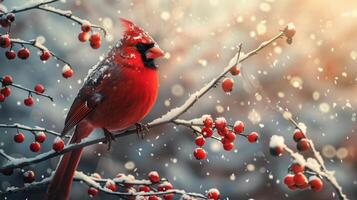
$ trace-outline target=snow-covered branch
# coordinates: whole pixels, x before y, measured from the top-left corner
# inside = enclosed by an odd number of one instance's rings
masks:
[[[127,176],[123,174],[121,174],[113,179],[101,178],[99,174],[89,176],[82,172],[76,170],[73,180],[79,182],[84,183],[90,188],[87,192],[91,195],[96,195],[97,192],[103,192],[109,195],[117,196],[122,198],[135,197],[138,199],[138,197],[155,196],[172,195],[170,194],[191,197],[198,199],[208,199],[205,195],[197,193],[190,193],[180,189],[169,189],[173,186],[165,180],[167,179],[162,179],[156,182],[153,182],[149,180],[137,180],[131,175]],[[25,184],[24,187],[16,187],[12,186],[7,188],[6,191],[0,192],[0,195],[4,195],[37,189],[42,189],[48,185],[51,182],[52,176],[51,176],[38,182],[34,182]],[[117,186],[115,185],[121,185],[128,190],[121,192],[117,191]],[[168,190],[164,189],[166,183],[170,187],[166,189]],[[146,191],[139,188],[141,187],[145,187]]]
[[[32,127],[25,125],[17,123],[13,123],[15,124],[0,124],[0,128],[9,128],[13,129],[22,130],[33,132],[43,132],[54,135],[55,136],[61,136],[61,134],[52,130],[49,130],[45,128],[37,126],[33,127]],[[67,135],[65,137],[69,138],[71,137]]]

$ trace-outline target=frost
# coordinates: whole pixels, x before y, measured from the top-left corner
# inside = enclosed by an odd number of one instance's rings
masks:
[[[285,146],[284,139],[284,137],[276,135],[273,135],[270,140],[269,145],[270,148],[283,147]]]

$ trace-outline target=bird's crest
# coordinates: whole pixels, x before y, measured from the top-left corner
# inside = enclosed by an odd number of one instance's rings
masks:
[[[150,35],[141,28],[136,25],[132,22],[126,19],[122,18],[120,18],[120,20],[124,28],[124,36],[123,34],[124,43],[131,44],[143,43],[147,44],[150,43],[154,43],[154,41]]]

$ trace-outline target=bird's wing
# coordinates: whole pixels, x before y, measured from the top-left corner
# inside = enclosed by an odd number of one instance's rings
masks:
[[[88,116],[103,99],[103,97],[100,91],[102,87],[102,83],[103,79],[107,74],[109,67],[108,63],[102,62],[95,66],[93,70],[89,74],[87,77],[83,87],[82,87],[72,105],[67,115],[64,128],[61,134],[62,136],[68,133],[72,129],[79,123]]]

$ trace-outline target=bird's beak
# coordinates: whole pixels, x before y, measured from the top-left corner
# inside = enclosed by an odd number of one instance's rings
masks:
[[[148,50],[147,50],[146,54],[146,58],[150,59],[154,59],[164,56],[164,53],[159,47],[155,46],[153,47]]]

